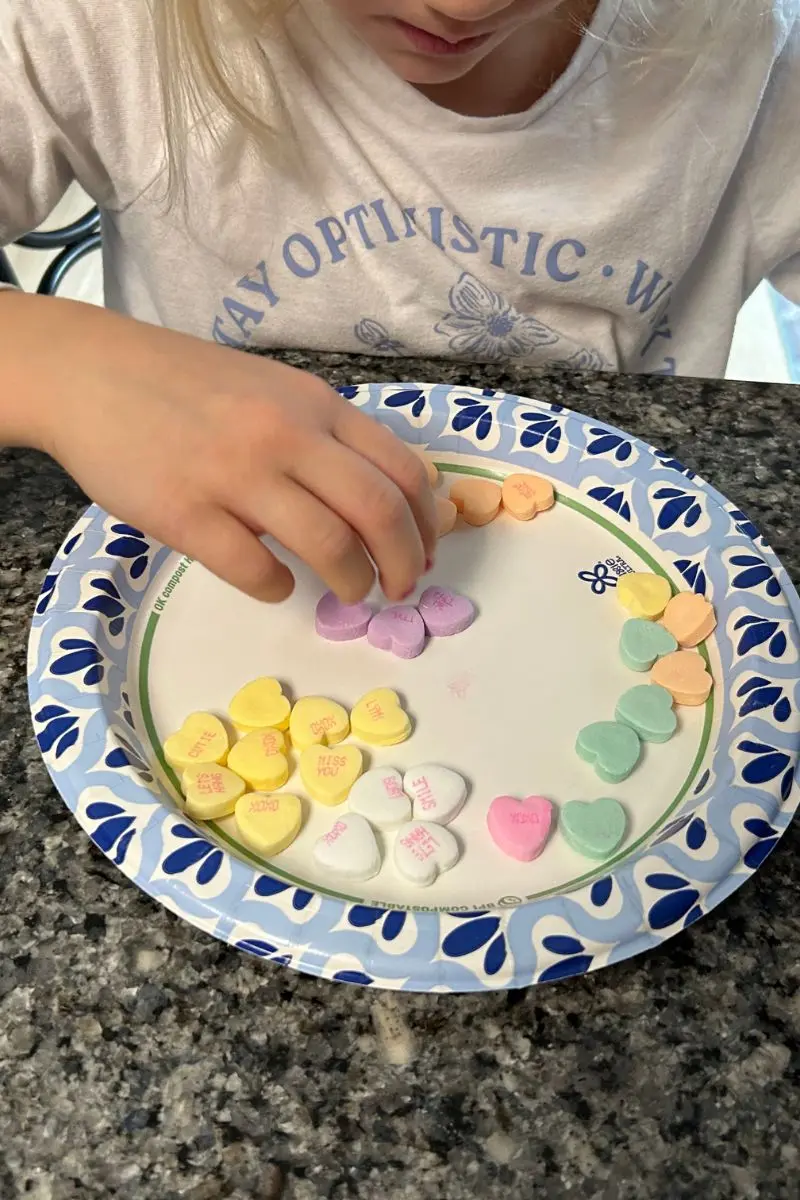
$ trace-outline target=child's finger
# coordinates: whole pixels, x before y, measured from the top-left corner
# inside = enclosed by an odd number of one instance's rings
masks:
[[[241,514],[247,522],[269,534],[310,566],[343,603],[354,603],[363,599],[374,586],[375,571],[359,536],[345,519],[299,483],[284,477],[273,481],[260,496],[251,490],[246,499],[247,510]]]
[[[346,522],[356,532],[377,565],[383,591],[390,600],[401,600],[413,589],[425,568],[425,551],[413,513],[405,497],[392,480],[362,456],[334,439],[319,439],[310,454],[291,468],[293,476]]]
[[[211,572],[240,590],[259,600],[275,603],[285,600],[293,591],[295,581],[290,571],[237,517],[221,508],[209,506],[196,511],[190,524],[179,531],[176,548],[205,565]]]
[[[433,496],[424,466],[418,456],[387,428],[347,403],[337,414],[333,433],[343,443],[369,461],[395,483],[407,500],[415,519],[423,545],[426,559],[432,560],[435,554],[438,525]]]

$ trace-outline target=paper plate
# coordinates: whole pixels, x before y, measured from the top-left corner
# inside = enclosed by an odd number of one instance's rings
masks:
[[[343,389],[348,399],[410,441],[430,448],[446,482],[459,472],[499,479],[511,470],[538,471],[556,484],[558,504],[528,524],[503,515],[484,529],[460,527],[443,540],[431,582],[446,583],[474,599],[480,616],[466,634],[431,641],[422,656],[408,663],[361,643],[335,644],[317,638],[312,621],[321,586],[301,566],[293,599],[278,608],[260,605],[94,507],[71,530],[45,581],[33,621],[29,653],[30,696],[35,733],[51,777],[81,826],[130,879],[165,906],[200,928],[246,951],[329,979],[403,989],[457,991],[526,985],[578,974],[647,950],[698,919],[743,883],[778,842],[798,802],[796,771],[800,738],[798,597],[779,561],[744,515],[682,464],[637,440],[556,405],[466,387],[379,385]],[[260,674],[279,678],[292,696],[327,695],[350,707],[372,687],[394,687],[415,722],[414,736],[401,747],[371,752],[371,762],[407,769],[427,761],[454,767],[470,780],[471,796],[451,827],[463,849],[461,861],[428,889],[415,889],[395,873],[390,853],[376,878],[347,888],[319,873],[310,850],[337,811],[306,803],[306,824],[296,843],[270,862],[258,861],[238,844],[233,819],[200,827],[183,817],[161,743],[194,710],[224,711],[235,690]],[[604,785],[573,750],[577,732],[587,723],[612,717],[618,696],[646,678],[623,667],[617,647],[625,614],[614,596],[618,579],[631,570],[657,571],[677,589],[703,592],[717,606],[718,630],[703,649],[716,685],[703,709],[680,708],[680,732],[666,745],[648,745],[641,764],[621,786]],[[558,828],[538,861],[522,864],[503,856],[486,833],[487,806],[497,794],[548,796],[556,805],[612,795],[630,815],[627,841],[611,861],[597,864],[570,850]]]

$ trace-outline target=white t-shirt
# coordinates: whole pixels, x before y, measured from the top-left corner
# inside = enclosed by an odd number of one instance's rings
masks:
[[[715,46],[711,62],[666,106],[648,104],[646,82],[630,93],[636,109],[620,115],[614,34],[630,0],[600,0],[595,20],[566,72],[545,97],[524,114],[493,118],[465,117],[440,108],[391,73],[320,0],[301,0],[287,19],[287,37],[263,45],[309,170],[292,178],[249,153],[202,150],[196,136],[189,151],[189,211],[165,208],[160,102],[147,0],[0,0],[0,242],[8,242],[44,220],[71,180],[78,179],[102,209],[107,304],[124,312],[226,344],[451,357],[716,376],[723,374],[740,303],[765,275],[800,303],[800,20],[770,18],[758,33],[744,25],[736,45]]]

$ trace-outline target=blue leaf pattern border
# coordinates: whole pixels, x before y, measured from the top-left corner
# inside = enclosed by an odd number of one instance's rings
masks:
[[[489,911],[448,913],[389,909],[337,900],[264,874],[207,838],[164,803],[130,705],[131,645],[138,612],[147,604],[148,586],[172,553],[95,507],[87,511],[68,536],[42,586],[32,621],[28,682],[36,736],[54,782],[92,841],[137,884],[182,917],[250,955],[339,982],[414,990],[473,991],[565,980],[640,952],[687,928],[742,884],[775,848],[798,806],[800,601],[784,570],[748,517],[677,460],[620,431],[553,404],[483,389],[407,383],[351,385],[340,392],[420,445],[422,419],[427,448],[484,461],[488,467],[540,471],[577,495],[603,471],[591,498],[617,524],[649,541],[687,587],[710,594],[718,610],[717,646],[727,692],[715,749],[687,800],[650,842],[604,875],[569,893]]]

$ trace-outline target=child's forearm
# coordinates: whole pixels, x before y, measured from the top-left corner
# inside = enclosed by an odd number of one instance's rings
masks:
[[[73,383],[73,356],[91,352],[91,345],[100,311],[87,304],[29,294],[10,289],[0,292],[0,445],[25,446],[47,451],[51,449],[54,419],[63,400],[63,391]]]

